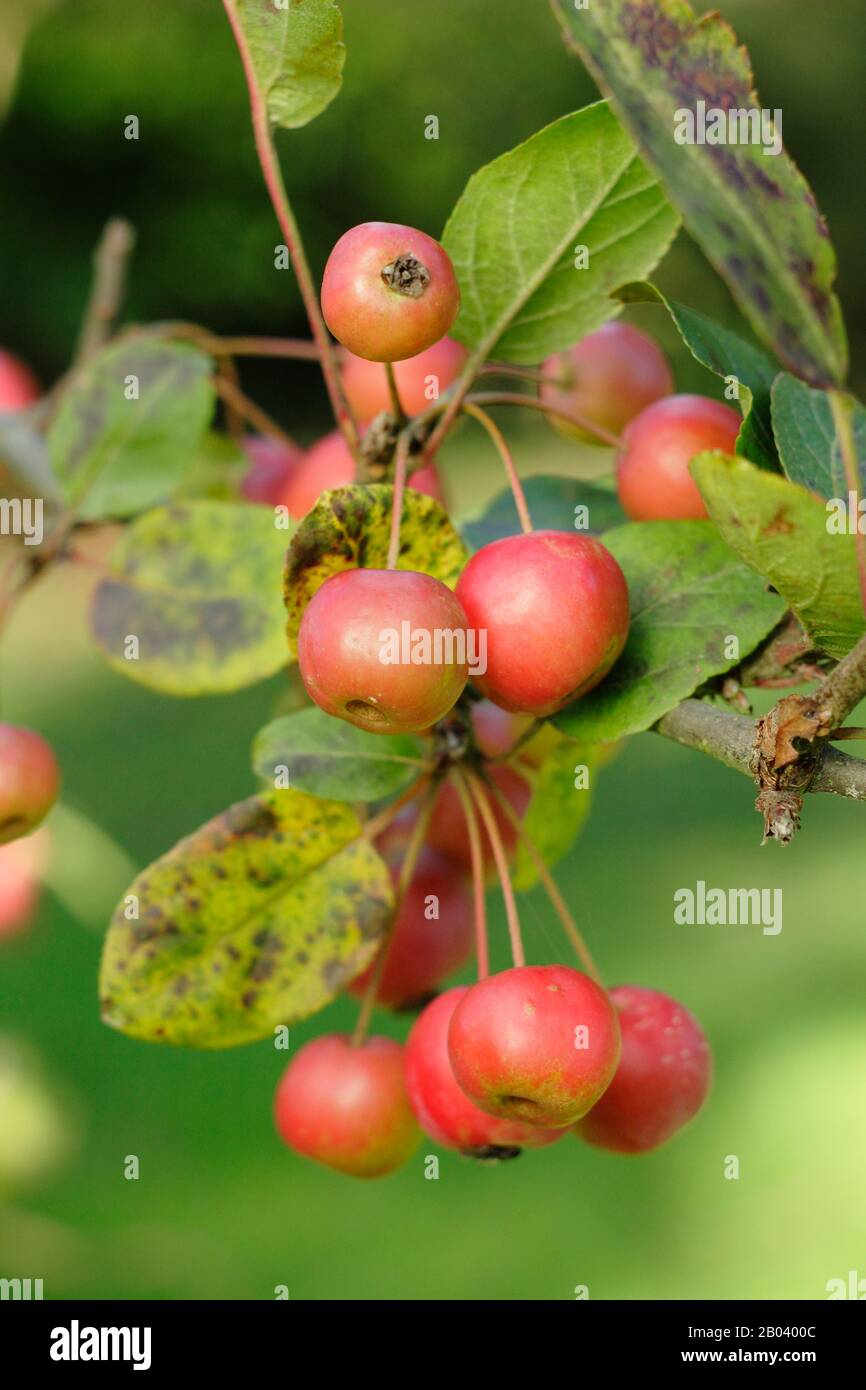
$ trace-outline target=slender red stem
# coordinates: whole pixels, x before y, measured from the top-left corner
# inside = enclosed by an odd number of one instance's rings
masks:
[[[576,924],[542,856],[511,805],[495,784],[490,783],[488,788],[512,825],[535,867],[539,878],[562,925],[588,975],[603,988],[602,978],[584,938]]]
[[[399,555],[400,533],[404,497],[408,467],[410,440],[410,434],[404,431],[399,437],[396,450],[393,484],[393,493],[390,536],[386,568],[390,570],[396,569]]]
[[[503,896],[508,924],[514,966],[523,966],[525,962],[517,905],[509,873],[506,851],[500,832],[490,807],[485,786],[476,775],[468,771],[464,774],[490,842]]]
[[[267,106],[258,87],[254,67],[243,27],[235,8],[234,0],[222,0],[239,50],[249,90],[253,132],[257,153],[268,192],[283,236],[287,245],[309,321],[336,422],[356,460],[359,456],[359,437],[357,425],[343,390],[335,349],[325,325],[299,229],[287,194],[275,148]]]
[[[531,533],[533,528],[524,492],[511,454],[502,432],[488,414],[472,401],[467,400],[462,407],[463,411],[479,422],[486,431],[496,447],[503,462],[510,487],[513,494],[522,530],[527,534]]]
[[[214,382],[217,393],[224,402],[257,430],[278,440],[294,450],[300,446],[264,411],[246,396],[238,386],[223,376],[215,375]]]
[[[607,445],[618,449],[621,445],[621,438],[599,425],[572,411],[561,409],[538,397],[526,395],[522,393],[500,392],[479,392],[467,397],[464,407],[470,403],[483,406],[498,405],[506,405],[520,406],[536,410],[562,420],[594,435]]]
[[[383,363],[385,369],[392,412],[401,427],[405,424],[408,418],[402,404],[392,362]]]
[[[484,876],[483,853],[478,821],[466,780],[459,768],[454,768],[453,783],[461,804],[466,822],[469,841],[472,873],[477,965],[478,980],[484,980],[489,973],[489,953],[486,920],[486,893]]]

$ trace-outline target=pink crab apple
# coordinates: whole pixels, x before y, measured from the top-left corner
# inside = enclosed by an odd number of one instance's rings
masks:
[[[423,1131],[442,1146],[479,1159],[496,1159],[516,1156],[524,1147],[541,1147],[562,1138],[568,1132],[561,1128],[547,1128],[489,1114],[479,1109],[461,1089],[454,1077],[448,1054],[448,1034],[454,1010],[467,993],[467,986],[454,988],[440,995],[426,1007],[413,1026],[406,1045],[406,1084],[410,1102]]]
[[[349,569],[332,576],[316,592],[304,611],[298,639],[299,668],[307,693],[324,711],[370,732],[383,734],[427,730],[450,710],[462,692],[468,678],[466,617],[459,602],[445,584],[426,574],[400,570]]]
[[[462,573],[456,591],[472,629],[487,631],[487,671],[472,680],[484,696],[508,711],[544,716],[552,714],[590,690],[607,674],[624,647],[630,621],[627,582],[616,560],[601,542],[591,537],[556,531],[540,531],[499,539],[475,552]]]
[[[38,734],[28,729],[8,724],[0,724],[0,844],[5,844],[27,834],[41,822],[53,805],[59,792],[60,774],[56,758],[49,744]]]
[[[401,404],[406,414],[411,417],[421,413],[451,385],[464,365],[467,355],[465,348],[451,338],[445,337],[414,357],[393,364],[396,383]],[[366,425],[382,412],[391,412],[392,402],[384,365],[347,352],[343,356],[342,372],[343,384],[350,407],[360,425]]]
[[[46,856],[48,830],[43,828],[30,835],[0,847],[0,939],[17,935],[29,925],[37,908],[40,889],[40,876]]]
[[[597,1104],[576,1126],[575,1133],[591,1145],[621,1153],[641,1153],[660,1147],[678,1131],[700,1110],[710,1087],[713,1060],[705,1034],[692,1014],[674,999],[658,991],[635,986],[619,986],[610,995],[618,1014],[622,1040],[621,1058],[613,1080]]]
[[[449,332],[459,308],[460,296],[453,265],[443,247],[425,233],[400,223],[368,222],[350,229],[336,243],[325,266],[321,294],[322,311],[327,325],[338,340],[355,355],[376,362],[402,362],[426,350]]]
[[[614,1075],[620,1052],[620,1035],[616,1012],[605,991],[582,973],[563,965],[515,967],[473,985],[458,1003],[450,1025],[448,1043],[450,1061],[458,1084],[474,1103],[488,1113],[544,1127],[570,1126],[599,1100]]]
[[[548,404],[574,413],[618,436],[631,419],[657,400],[674,392],[674,381],[667,359],[652,337],[627,323],[615,319],[586,336],[571,348],[546,360],[542,367],[543,375],[555,377],[557,381],[542,384],[539,395]],[[554,417],[549,417],[555,428],[567,437],[590,443],[600,443],[598,436]]]
[[[617,486],[621,504],[631,520],[702,519],[708,515],[702,496],[689,471],[689,463],[699,453],[709,450],[734,451],[742,420],[739,413],[723,403],[696,395],[681,394],[668,397],[653,404],[632,420],[624,432],[617,460]]]
[[[407,1097],[404,1075],[404,1050],[395,1040],[373,1036],[356,1048],[345,1035],[326,1035],[306,1044],[288,1066],[277,1087],[274,1109],[276,1128],[287,1145],[300,1154],[352,1176],[372,1179],[398,1170],[411,1156],[420,1141],[420,1132]]]
[[[385,966],[376,997],[379,1004],[394,1008],[406,1008],[427,998],[445,978],[461,967],[471,957],[474,940],[474,921],[471,895],[462,876],[448,859],[428,847],[424,847],[398,915]],[[363,997],[375,965],[371,967],[349,985],[353,994]],[[396,885],[400,866],[395,863],[391,871]],[[436,916],[430,916],[431,900],[435,900]]]
[[[515,761],[528,767],[540,767],[548,754],[563,738],[552,725],[543,723],[531,736],[526,737],[536,722],[532,716],[513,713],[493,704],[490,700],[482,699],[472,706],[470,718],[477,748],[484,759],[500,759],[517,745]]]
[[[0,413],[22,410],[35,402],[41,394],[40,385],[35,375],[27,365],[13,354],[0,348]]]
[[[249,435],[244,440],[244,450],[249,460],[250,466],[241,484],[241,493],[251,501],[273,506],[285,504],[284,500],[293,478],[304,458],[303,450],[274,437],[262,435]]]
[[[315,505],[323,491],[352,485],[356,478],[356,463],[340,431],[335,429],[321,439],[309,449],[296,466],[287,476],[280,496],[274,501],[285,505],[291,517],[301,520]],[[424,467],[408,477],[408,486],[439,501],[444,502],[440,481],[434,463]]]

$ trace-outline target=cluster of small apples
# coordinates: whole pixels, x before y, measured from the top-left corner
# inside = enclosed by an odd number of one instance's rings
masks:
[[[53,751],[47,742],[34,731],[7,724],[0,724],[0,937],[10,936],[27,925],[36,909],[45,847],[44,832],[31,833],[40,825],[57,798],[60,782],[59,768]]]
[[[275,1095],[275,1121],[280,1136],[296,1152],[354,1177],[381,1177],[404,1165],[416,1150],[423,1133],[445,1148],[485,1161],[514,1157],[525,1148],[543,1147],[572,1134],[595,1147],[626,1154],[645,1153],[662,1145],[687,1124],[702,1106],[710,1085],[712,1065],[707,1039],[694,1017],[671,997],[654,990],[625,985],[606,992],[578,970],[557,965],[517,967],[440,994],[419,1014],[405,1046],[378,1035],[355,1047],[346,1035],[321,1036],[301,1049],[283,1074]]]
[[[565,352],[550,358],[542,366],[541,399],[564,412],[570,413],[621,438],[616,467],[617,488],[624,511],[634,521],[707,518],[704,501],[688,469],[696,454],[711,450],[734,451],[742,419],[737,411],[715,400],[692,394],[674,394],[674,379],[664,354],[651,337],[630,324],[612,320]],[[597,444],[600,437],[554,416],[555,427],[568,437]]]

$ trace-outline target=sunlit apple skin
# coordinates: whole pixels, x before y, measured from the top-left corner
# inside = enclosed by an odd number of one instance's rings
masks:
[[[459,308],[459,291],[452,263],[441,245],[423,232],[402,224],[370,221],[350,229],[336,243],[326,265],[322,284],[321,301],[324,318],[333,335],[355,355],[377,362],[398,362],[414,357],[448,334]],[[428,280],[416,297],[400,292],[385,281],[382,271],[409,256],[426,269]]]
[[[328,1035],[306,1044],[290,1063],[277,1088],[274,1108],[276,1128],[286,1144],[298,1153],[347,1174],[367,1179],[387,1175],[407,1162],[419,1144],[420,1132],[405,1091],[404,1049],[391,1038],[372,1037],[355,1049],[346,1035]]]
[[[27,365],[13,354],[0,348],[0,413],[12,412],[24,409],[35,402],[41,394],[40,385],[35,375]]]
[[[468,663],[458,660],[457,646],[439,651],[442,661],[419,665],[402,659],[393,665],[387,662],[389,635],[406,632],[419,641],[428,633],[434,657],[436,634],[466,632],[466,618],[458,601],[446,585],[426,574],[397,570],[351,569],[332,576],[316,592],[304,611],[298,639],[299,668],[308,695],[326,712],[373,733],[417,732],[428,729],[450,710],[462,692],[468,676]],[[464,635],[463,654],[468,645]]]
[[[335,429],[311,447],[285,479],[285,483],[276,502],[285,505],[291,517],[301,519],[313,508],[324,491],[347,486],[356,481],[356,464],[341,432]],[[435,465],[431,464],[409,475],[407,486],[432,497],[444,505],[444,498]]]
[[[622,1053],[615,1077],[599,1101],[574,1129],[579,1137],[592,1145],[615,1152],[635,1154],[659,1148],[688,1123],[700,1109],[708,1093],[712,1077],[712,1055],[705,1035],[694,1016],[674,999],[658,991],[634,986],[619,986],[609,993],[617,1010],[622,1038]]]
[[[427,833],[428,843],[459,865],[468,873],[472,867],[470,846],[464,811],[458,794],[450,782],[444,782],[436,797]],[[520,821],[525,814],[531,797],[531,787],[528,781],[511,767],[496,765],[487,769],[486,774],[508,801]],[[517,839],[517,833],[495,797],[489,798],[495,822],[507,853],[513,852]],[[479,821],[485,875],[492,876],[496,870],[491,844],[483,823]]]
[[[525,1147],[542,1147],[560,1139],[568,1132],[561,1128],[546,1128],[488,1114],[478,1108],[461,1089],[454,1078],[448,1053],[448,1033],[455,1008],[467,992],[467,987],[459,986],[440,995],[426,1007],[413,1026],[406,1045],[406,1083],[411,1106],[424,1132],[442,1146],[479,1159],[514,1157]]]
[[[55,755],[49,744],[38,734],[28,729],[8,724],[0,724],[0,844],[6,844],[32,831],[45,817],[57,798],[60,785],[60,773]]]
[[[377,991],[377,1002],[387,1007],[405,1008],[423,1001],[450,975],[464,965],[472,953],[474,942],[474,920],[471,894],[462,875],[453,863],[430,847],[423,847],[396,923],[382,978]],[[363,997],[375,964],[349,985],[353,994]],[[438,917],[427,917],[428,902],[432,897],[438,901]],[[396,885],[400,869],[396,864],[391,871]]]
[[[707,514],[703,498],[689,471],[689,463],[698,454],[711,449],[734,453],[742,419],[739,413],[723,403],[696,395],[682,394],[668,397],[647,408],[626,427],[617,461],[617,485],[620,501],[631,520],[705,519]]]
[[[615,319],[588,335],[567,351],[547,359],[542,366],[543,374],[561,379],[563,386],[545,382],[540,389],[540,397],[552,406],[574,413],[616,435],[637,415],[649,405],[674,391],[674,380],[667,360],[653,338],[627,323]],[[560,419],[549,417],[556,429],[566,436],[588,443],[604,443],[598,436]]]
[[[414,357],[393,363],[397,388],[402,408],[407,415],[414,416],[425,410],[443,394],[457,377],[468,356],[464,347],[453,339],[445,337]],[[391,412],[392,404],[385,367],[382,363],[370,361],[345,351],[342,361],[343,384],[349,404],[359,424],[366,425],[382,412]]]
[[[588,977],[563,965],[517,967],[489,977],[470,988],[458,1004],[449,1028],[448,1053],[457,1082],[473,1102],[488,1113],[546,1127],[570,1126],[599,1100],[614,1075],[620,1052],[620,1036],[616,1013],[606,993]]]
[[[284,505],[286,493],[304,457],[304,451],[298,447],[293,447],[273,437],[250,435],[244,439],[244,450],[250,462],[250,466],[241,484],[241,492],[250,501],[273,506]]]
[[[496,540],[476,552],[465,567],[456,589],[471,628],[487,631],[487,672],[472,679],[483,695],[508,711],[544,716],[552,714],[592,689],[610,670],[625,645],[629,622],[628,588],[621,567],[600,541],[588,536],[552,531],[539,531]]]

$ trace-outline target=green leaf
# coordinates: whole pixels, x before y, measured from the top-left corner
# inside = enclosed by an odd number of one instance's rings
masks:
[[[62,398],[60,408],[48,434],[49,458],[63,489],[66,502],[88,521],[131,517],[167,497],[175,489],[189,465],[214,409],[211,359],[189,345],[141,338],[120,342],[101,351],[79,371]]]
[[[18,495],[44,499],[47,504],[55,505],[62,500],[59,484],[52,471],[44,437],[39,431],[34,413],[30,411],[0,412],[0,484],[5,495]],[[6,474],[7,467],[13,475],[11,481]]]
[[[670,300],[653,285],[643,282],[620,287],[615,294],[625,302],[656,302],[667,309],[684,342],[696,360],[723,379],[736,378],[739,385],[738,400],[745,417],[737,442],[738,453],[765,467],[778,471],[779,465],[771,418],[771,387],[779,370],[764,353],[732,331],[716,324],[702,314]]]
[[[345,59],[342,15],[335,0],[294,0],[276,5],[273,0],[224,0],[237,43],[244,58],[249,82],[254,82],[272,125],[287,128],[298,128],[308,123],[327,107],[340,90]]]
[[[596,759],[592,748],[579,745],[570,738],[564,738],[548,753],[532,781],[532,795],[522,824],[548,867],[556,864],[570,849],[587,819],[591,804],[591,790],[596,768]],[[518,843],[513,872],[514,887],[520,892],[531,888],[539,880],[536,868],[522,843]],[[575,770],[581,764],[589,769],[590,784],[585,790],[575,787]]]
[[[250,466],[250,462],[245,453],[231,437],[209,429],[201,437],[179,485],[173,495],[175,500],[209,499],[220,501],[237,501],[240,496],[240,485]]]
[[[480,355],[533,364],[577,341],[618,312],[609,295],[619,283],[647,275],[668,249],[680,221],[605,101],[561,118],[473,175],[452,213],[441,239],[455,266],[463,302],[451,335]],[[574,261],[577,246],[587,247],[589,264],[578,269]]]
[[[784,597],[818,648],[837,658],[844,656],[861,636],[866,626],[859,586],[854,535],[829,533],[827,507],[809,492],[782,477],[759,470],[747,461],[717,453],[706,453],[692,461],[691,469],[711,516],[728,543]]]
[[[699,99],[707,113],[761,111],[748,56],[730,26],[715,13],[698,18],[686,0],[595,0],[586,9],[557,4],[561,25],[660,177],[689,230],[725,281],[757,334],[795,374],[820,387],[842,383],[846,375],[847,349],[842,315],[832,289],[837,265],[827,229],[808,184],[784,150],[768,156],[762,143],[745,139],[742,144],[678,143],[676,133],[684,128],[679,112],[696,112]]]
[[[392,879],[381,857],[360,834],[361,824],[350,807],[286,791],[248,798],[201,827],[138,876],[113,916],[105,942],[100,977],[102,1020],[134,1038],[205,1048],[226,1048],[272,1036],[276,1025],[293,1023],[320,1010],[372,961],[393,908]]]
[[[578,507],[587,507],[588,523],[579,528],[584,534],[598,534],[625,521],[625,516],[614,492],[576,479],[555,476],[537,475],[524,480],[523,487],[534,528],[540,530],[574,531]],[[495,496],[481,516],[462,525],[462,534],[475,550],[493,541],[516,534],[520,527],[511,490],[507,488]]]
[[[410,735],[374,735],[329,716],[316,707],[276,719],[260,730],[253,744],[253,765],[256,775],[272,786],[281,785],[275,779],[288,773],[288,787],[318,796],[352,802],[371,802],[395,795],[417,778],[428,762],[422,740]]]
[[[276,529],[271,510],[250,505],[197,501],[156,509],[138,518],[125,532],[111,559],[112,577],[100,581],[92,600],[91,627],[98,646],[114,670],[161,693],[179,696],[227,693],[270,676],[286,664],[280,580],[288,532]],[[137,638],[138,654],[130,657],[129,637]]]
[[[839,449],[829,398],[825,392],[811,388],[785,372],[779,375],[772,392],[773,425],[784,470],[789,479],[826,498],[847,499],[849,487]],[[856,401],[852,419],[859,470],[861,496],[866,491],[866,409]]]
[[[778,623],[786,607],[725,544],[708,521],[656,521],[629,524],[605,534],[605,543],[624,570],[629,586],[632,619],[625,651],[603,682],[552,720],[566,735],[593,744],[647,729],[710,678],[730,668],[751,651]],[[738,646],[732,655],[730,639],[736,637]]]
[[[284,594],[288,617],[286,632],[292,657],[296,655],[296,641],[303,613],[314,593],[333,574],[357,567],[386,569],[393,490],[389,484],[354,485],[325,492],[297,528],[286,557]],[[405,490],[401,522],[401,538],[397,569],[428,573],[453,589],[468,559],[468,551],[443,508],[431,498],[409,489]]]

